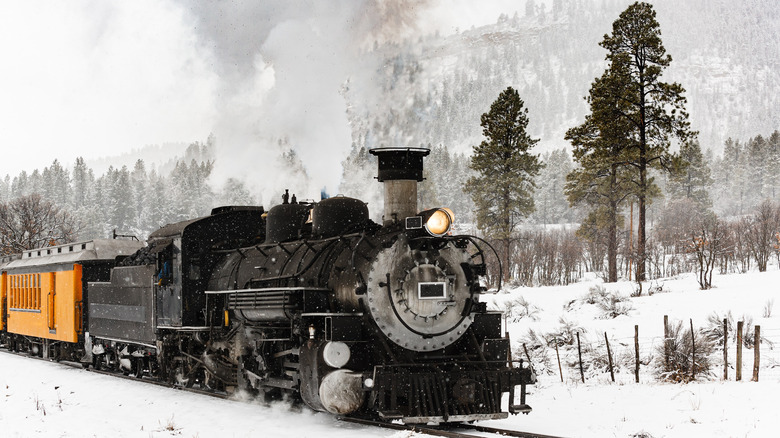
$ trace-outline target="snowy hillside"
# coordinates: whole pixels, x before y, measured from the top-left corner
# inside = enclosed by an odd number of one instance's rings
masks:
[[[541,140],[538,150],[546,151],[567,145],[563,139],[565,131],[583,120],[588,108],[584,99],[594,78],[604,72],[606,51],[597,45],[610,30],[612,23],[631,1],[586,1],[552,3],[552,7],[545,7],[543,2],[520,2],[516,11],[507,10],[491,25],[461,30],[453,35],[429,35],[400,44],[383,45],[369,55],[380,58],[380,68],[372,82],[381,85],[380,99],[367,99],[360,89],[346,92],[353,131],[353,141],[360,146],[446,144],[456,151],[467,152],[481,140],[480,116],[504,88],[511,86],[518,90],[528,109],[531,135]],[[657,0],[652,3],[657,11],[664,44],[673,61],[663,80],[680,82],[685,89],[693,129],[700,131],[701,148],[720,152],[727,137],[745,138],[776,129],[780,122],[780,117],[774,109],[780,106],[780,77],[776,49],[780,43],[780,17],[773,1],[762,0],[750,2]]]
[[[714,277],[715,290],[699,291],[694,277],[687,275],[653,284],[663,288],[650,296],[627,298],[623,303],[628,315],[605,319],[601,309],[582,300],[595,285],[626,296],[634,289],[631,282],[604,285],[598,280],[591,280],[565,287],[523,288],[485,298],[498,308],[523,298],[531,311],[523,318],[514,303],[508,328],[513,337],[515,354],[520,354],[530,328],[540,335],[559,331],[563,320],[568,321],[568,326],[581,328],[586,381],[582,384],[576,362],[576,347],[561,346],[564,382],[560,378],[553,348],[546,351],[550,356],[542,360],[539,350],[532,350],[539,379],[528,398],[534,410],[529,416],[519,416],[491,424],[499,427],[572,437],[774,437],[780,426],[774,403],[780,390],[780,317],[770,311],[780,283],[780,269],[768,272]],[[267,407],[254,402],[221,400],[91,373],[65,366],[0,353],[0,425],[3,437],[55,436],[60,437],[252,437],[378,437],[405,438],[419,435],[341,424],[328,415],[292,409],[282,404]],[[711,313],[731,313],[735,319],[749,317],[762,328],[760,380],[752,383],[753,349],[744,349],[743,382],[735,382],[733,365],[727,382],[722,381],[722,351],[716,346],[711,355],[711,375],[689,384],[662,383],[657,379],[659,348],[663,339],[663,315],[703,329]],[[606,331],[617,366],[616,383],[611,383],[608,371],[598,359]],[[633,382],[633,341],[635,324],[640,326],[639,338],[642,364],[639,384]],[[735,355],[734,341],[730,339],[729,360],[733,364]]]

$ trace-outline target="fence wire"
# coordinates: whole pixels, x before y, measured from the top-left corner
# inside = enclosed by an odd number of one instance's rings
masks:
[[[563,381],[581,381],[580,363],[586,380],[603,380],[609,377],[609,362],[604,334],[588,333],[580,333],[579,349],[574,336],[564,342],[558,339],[558,353],[556,354],[554,342],[541,346],[524,346],[531,349],[530,355],[532,364],[537,368],[537,373],[553,379],[559,379],[563,373]],[[607,332],[612,360],[612,366],[616,382],[634,382],[637,350],[634,336],[613,337]],[[640,383],[659,379],[664,363],[665,340],[664,336],[638,336],[638,342]],[[759,381],[780,381],[780,328],[775,329],[761,329],[759,348],[760,358]],[[712,344],[708,355],[709,369],[704,375],[697,375],[697,379],[722,380],[724,373],[723,345],[722,338],[717,342]],[[742,356],[742,381],[752,381],[754,365],[754,339],[745,337],[743,341]],[[737,344],[735,331],[729,331],[727,342],[728,380],[734,381],[736,376]],[[705,341],[695,326],[696,340],[702,349]],[[525,353],[521,347],[517,353],[526,358]],[[560,369],[557,363],[560,356]]]

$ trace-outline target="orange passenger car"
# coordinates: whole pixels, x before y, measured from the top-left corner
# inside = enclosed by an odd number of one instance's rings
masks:
[[[104,281],[109,278],[111,267],[115,266],[118,257],[130,255],[143,245],[137,241],[98,239],[89,241],[27,251],[23,252],[20,259],[11,261],[2,267],[2,292],[6,335],[11,348],[30,352],[45,357],[76,360],[82,346],[86,312],[84,306],[88,281]]]

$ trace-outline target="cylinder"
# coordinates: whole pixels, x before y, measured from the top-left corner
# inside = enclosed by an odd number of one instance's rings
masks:
[[[339,415],[346,415],[357,411],[363,404],[365,397],[365,393],[362,386],[363,378],[361,374],[342,369],[339,369],[328,374],[323,378],[319,388],[319,395],[322,405],[328,412]]]

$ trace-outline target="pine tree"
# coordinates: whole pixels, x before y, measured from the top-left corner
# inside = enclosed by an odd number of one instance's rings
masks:
[[[734,215],[742,215],[747,213],[747,199],[748,193],[746,154],[744,149],[739,141],[735,141],[730,138],[724,143],[723,157],[720,163],[719,169],[715,183],[719,188],[717,200],[723,205],[718,209],[723,211],[727,216]]]
[[[706,164],[698,141],[690,141],[680,146],[680,156],[681,160],[684,165],[677,169],[671,176],[667,189],[671,199],[677,199],[684,198],[692,200],[698,208],[701,213],[711,209],[712,203],[709,194],[709,188],[713,183],[709,166]]]
[[[14,177],[11,186],[11,193],[10,198],[13,199],[25,196],[29,193],[29,180],[27,172],[23,169],[18,176]]]
[[[534,211],[533,195],[535,186],[535,179],[542,167],[537,156],[530,153],[531,148],[537,143],[539,139],[532,139],[526,131],[528,123],[527,110],[517,91],[511,87],[507,87],[492,104],[489,111],[481,116],[481,124],[485,140],[473,148],[470,167],[477,174],[467,180],[464,191],[470,195],[476,206],[477,225],[488,237],[501,243],[503,248],[504,280],[510,279],[510,249],[515,230],[520,221]]]
[[[71,199],[70,204],[74,211],[87,205],[91,200],[95,179],[92,170],[87,167],[83,158],[79,156],[75,162],[72,173],[72,182]]]
[[[617,282],[618,228],[622,223],[621,209],[625,200],[636,190],[633,181],[637,171],[629,164],[633,141],[630,134],[632,123],[618,116],[627,110],[627,103],[611,90],[627,86],[626,75],[608,70],[592,84],[587,100],[590,105],[591,112],[583,124],[567,131],[565,138],[572,142],[574,161],[580,166],[567,175],[566,194],[572,205],[586,205],[589,210],[588,216],[578,231],[579,235],[593,245],[606,247],[608,267],[608,282]],[[592,265],[599,265],[598,260],[594,260]]]
[[[759,205],[764,199],[768,197],[767,191],[769,168],[768,170],[769,154],[769,148],[765,139],[760,134],[754,138],[751,138],[746,145],[745,150],[747,160],[747,182],[750,189],[748,193],[750,197],[748,202],[751,207]]]
[[[165,178],[157,174],[156,170],[152,170],[149,174],[149,180],[147,198],[147,208],[144,209],[144,214],[142,218],[142,225],[143,229],[149,232],[155,231],[159,228],[167,223],[174,221],[172,210],[171,197],[171,192],[169,188],[166,184]]]
[[[254,198],[243,182],[234,178],[228,178],[223,185],[222,189],[218,197],[220,205],[235,205],[239,206],[246,205],[255,205],[255,200]]]
[[[37,194],[41,195],[43,192],[43,179],[41,173],[38,169],[34,169],[29,178],[28,183],[27,192],[25,195]]]
[[[132,191],[132,208],[133,212],[132,221],[132,226],[136,228],[142,228],[142,219],[146,205],[147,181],[147,175],[144,161],[138,158],[130,175]]]
[[[185,220],[189,218],[189,213],[195,203],[194,194],[191,185],[190,177],[188,177],[189,169],[186,163],[177,160],[175,167],[170,175],[170,199],[171,209],[174,216],[172,219],[176,221]]]
[[[10,175],[6,174],[5,178],[0,184],[0,203],[5,203],[10,200],[11,192],[11,180]]]
[[[115,171],[111,176],[109,180],[109,191],[111,203],[110,216],[111,214],[110,224],[120,232],[125,232],[132,231],[134,212],[131,185],[131,180],[130,173],[126,166],[122,166],[120,170]]]
[[[567,174],[572,170],[572,160],[565,148],[546,153],[541,160],[545,165],[536,180],[535,203],[536,210],[534,216],[537,223],[548,224],[556,224],[570,221],[573,216],[564,192]]]
[[[68,171],[55,159],[50,167],[44,168],[42,175],[42,194],[45,198],[50,200],[59,206],[66,206],[70,196],[70,177]]]
[[[637,170],[639,176],[635,182],[639,213],[636,276],[638,282],[646,279],[646,212],[648,203],[652,200],[654,189],[653,179],[648,175],[651,169],[671,170],[675,156],[670,152],[670,137],[676,137],[682,144],[697,134],[690,130],[683,87],[676,83],[661,82],[660,76],[672,60],[662,44],[660,27],[652,6],[648,3],[636,2],[627,8],[613,24],[612,35],[606,35],[600,45],[609,51],[606,58],[609,63],[608,68],[618,80],[611,91],[624,103],[626,111],[617,116],[633,125],[630,134],[633,141],[629,144],[633,150],[630,162]]]

